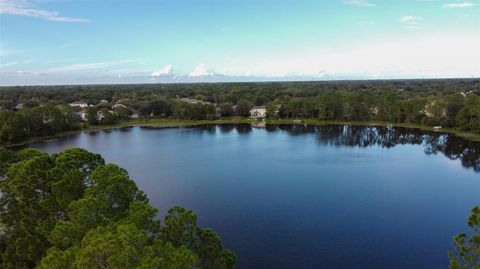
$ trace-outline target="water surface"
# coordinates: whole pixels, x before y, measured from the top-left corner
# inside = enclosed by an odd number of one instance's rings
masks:
[[[336,126],[269,125],[265,128],[253,128],[249,125],[223,125],[188,128],[159,129],[135,128],[82,133],[57,140],[31,145],[44,151],[57,152],[70,147],[81,147],[100,154],[109,162],[113,162],[127,169],[140,188],[146,192],[153,205],[157,207],[162,215],[172,206],[179,205],[193,209],[198,215],[200,224],[214,229],[238,256],[238,268],[333,268],[337,269],[348,268],[448,268],[447,252],[452,249],[451,238],[460,231],[467,231],[466,220],[470,209],[480,203],[480,145],[451,136],[400,128]]]

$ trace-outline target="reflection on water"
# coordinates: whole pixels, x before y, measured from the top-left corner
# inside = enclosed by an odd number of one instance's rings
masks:
[[[387,127],[369,126],[333,125],[319,126],[299,124],[295,125],[280,125],[268,124],[264,127],[267,132],[284,131],[293,136],[301,135],[309,133],[316,134],[318,143],[327,145],[361,147],[378,146],[389,148],[399,145],[411,144],[412,145],[423,145],[425,154],[436,154],[441,153],[452,160],[460,160],[463,166],[467,168],[473,168],[475,172],[480,172],[480,143],[466,140],[456,136],[438,132],[428,132],[423,130],[388,126]],[[252,125],[248,124],[226,124],[217,126],[221,133],[227,133],[235,130],[238,134],[247,134],[252,131]],[[215,125],[206,125],[198,128],[198,130],[213,134],[217,129]]]

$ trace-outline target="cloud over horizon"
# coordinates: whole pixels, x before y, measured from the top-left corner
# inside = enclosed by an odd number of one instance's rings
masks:
[[[205,65],[204,64],[200,64],[195,67],[195,69],[187,76],[192,77],[198,77],[213,76],[214,74],[214,73],[206,69]]]
[[[173,66],[170,64],[166,65],[161,69],[159,70],[155,70],[149,75],[152,77],[164,77],[173,76]]]

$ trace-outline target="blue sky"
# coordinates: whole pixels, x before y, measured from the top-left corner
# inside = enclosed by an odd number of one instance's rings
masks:
[[[173,82],[228,81],[361,79],[449,77],[480,77],[480,0],[310,0],[125,0],[120,1],[108,0],[0,0],[0,85]]]

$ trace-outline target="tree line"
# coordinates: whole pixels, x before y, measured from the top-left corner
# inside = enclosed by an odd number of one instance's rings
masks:
[[[211,120],[221,117],[249,117],[251,107],[260,105],[266,106],[268,119],[313,119],[331,121],[382,121],[396,123],[409,123],[433,126],[437,125],[480,134],[480,91],[478,78],[457,80],[367,81],[333,82],[250,83],[188,84],[172,84],[114,85],[80,86],[0,87],[0,144],[17,143],[31,137],[54,134],[60,132],[77,129],[83,124],[76,113],[77,109],[66,106],[73,101],[83,100],[93,106],[86,108],[87,125],[113,124],[117,121],[128,118],[133,110],[138,111],[142,118],[158,118],[200,120]],[[121,104],[125,107],[111,111],[103,102],[114,104]],[[17,104],[22,104],[23,109],[16,111]],[[199,102],[187,102],[185,98]],[[100,111],[102,118],[97,118]]]
[[[157,210],[150,205],[146,196],[129,177],[127,171],[113,164],[106,164],[102,156],[77,148],[51,155],[34,149],[25,149],[16,153],[0,147],[0,267],[6,269],[63,269],[98,268],[137,269],[158,268],[166,269],[197,268],[222,269],[235,268],[236,260],[234,253],[224,247],[220,238],[212,230],[198,227],[195,213],[180,207],[170,209],[162,224],[156,219]]]

